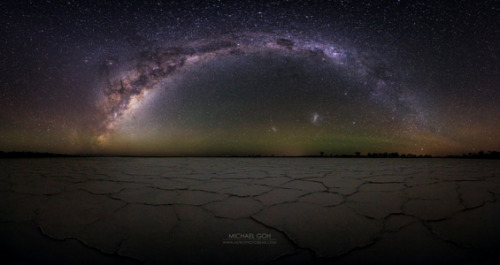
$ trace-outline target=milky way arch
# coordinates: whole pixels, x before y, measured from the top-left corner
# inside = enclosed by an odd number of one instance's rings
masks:
[[[121,119],[136,108],[148,93],[158,87],[160,83],[170,78],[182,69],[186,68],[200,62],[204,62],[215,59],[220,56],[231,54],[241,54],[265,50],[283,52],[315,58],[332,63],[349,72],[354,78],[371,80],[367,92],[378,104],[396,101],[397,105],[405,100],[405,104],[411,103],[396,89],[386,84],[390,81],[386,68],[382,62],[374,62],[360,57],[354,49],[341,48],[335,45],[291,36],[279,36],[274,34],[254,33],[248,33],[237,35],[224,36],[217,38],[199,40],[175,46],[158,47],[141,52],[132,62],[132,66],[127,69],[117,67],[118,62],[112,59],[106,60],[99,70],[102,81],[101,93],[102,97],[99,103],[99,121],[96,131],[98,143],[104,143],[116,128]]]

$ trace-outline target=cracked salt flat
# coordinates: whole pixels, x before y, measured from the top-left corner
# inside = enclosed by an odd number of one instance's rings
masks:
[[[0,160],[0,241],[7,254],[0,262],[36,264],[40,263],[145,264],[356,264],[395,264],[469,263],[496,264],[499,260],[497,254],[500,249],[500,162],[491,160],[411,159],[317,159],[157,158],[70,158],[64,159],[16,159]],[[229,238],[239,233],[247,235],[246,239]],[[263,240],[257,240],[257,235],[267,235]]]
[[[294,242],[301,248],[305,248],[312,249],[318,257],[334,257],[346,253],[352,249],[365,246],[373,242],[377,234],[382,228],[382,222],[378,222],[356,214],[354,211],[344,206],[329,208],[303,203],[288,203],[273,206],[257,214],[255,218],[261,222],[271,227],[274,227],[283,232]]]

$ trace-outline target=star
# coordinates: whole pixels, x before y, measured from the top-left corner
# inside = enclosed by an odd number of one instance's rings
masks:
[[[4,37],[0,43],[2,74],[0,78],[0,150],[39,151],[94,154],[150,154],[187,155],[278,153],[300,154],[369,152],[376,153],[391,152],[440,155],[469,153],[474,150],[500,149],[499,94],[498,56],[499,50],[497,8],[492,1],[481,2],[469,1],[457,6],[443,2],[379,3],[359,1],[275,1],[268,3],[210,0],[198,2],[189,1],[157,3],[109,3],[105,1],[91,1],[77,4],[25,1],[3,1],[0,5],[3,11],[0,23]]]

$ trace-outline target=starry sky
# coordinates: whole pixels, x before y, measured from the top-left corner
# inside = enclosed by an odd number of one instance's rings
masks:
[[[0,1],[0,150],[47,152],[75,154],[166,155],[288,155],[346,154],[376,152],[391,152],[438,155],[457,154],[500,149],[500,1],[215,1]]]

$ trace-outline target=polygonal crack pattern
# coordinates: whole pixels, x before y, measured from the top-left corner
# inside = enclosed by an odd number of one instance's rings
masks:
[[[500,164],[496,161],[482,161],[442,159],[355,159],[262,158],[258,159],[226,158],[55,158],[26,160],[20,159],[0,160],[0,241],[11,241],[1,245],[10,252],[7,261],[32,263],[68,260],[51,258],[59,247],[71,261],[71,255],[92,257],[92,263],[115,264],[281,264],[295,261],[307,264],[409,263],[416,264],[469,262],[486,264],[497,261],[496,254],[500,249]],[[45,249],[52,254],[40,255],[40,260],[24,258],[35,249]]]

